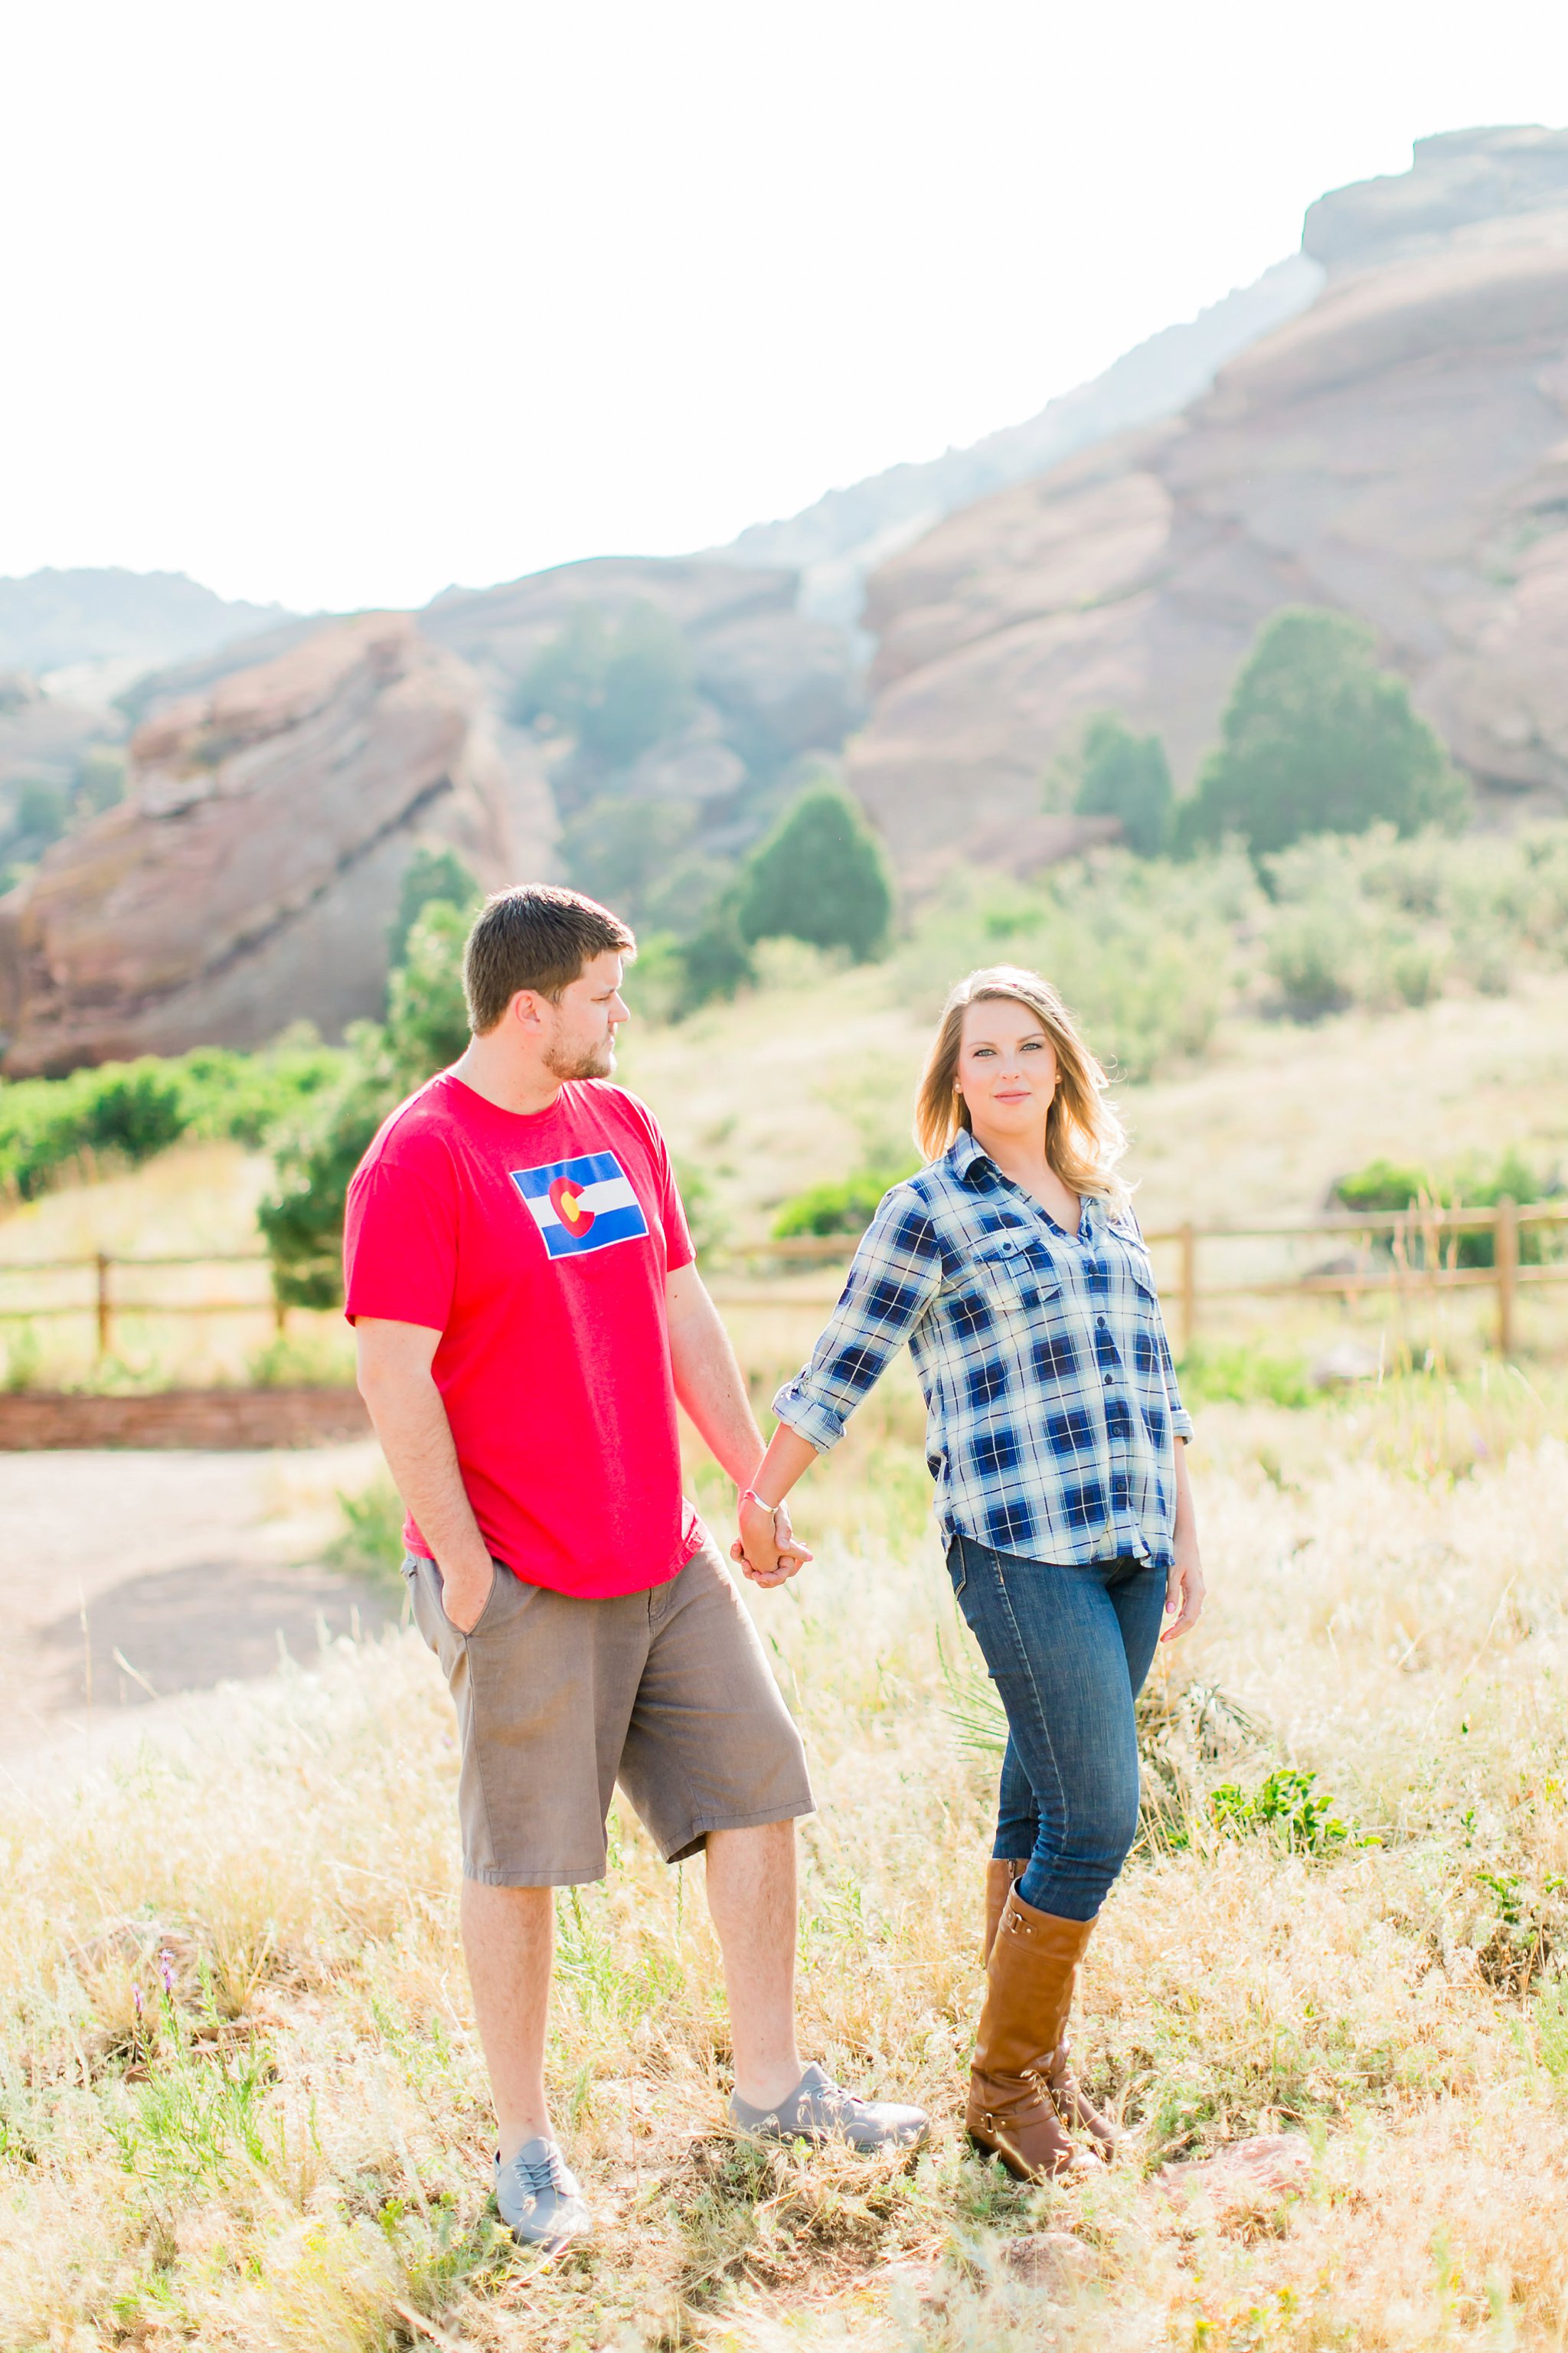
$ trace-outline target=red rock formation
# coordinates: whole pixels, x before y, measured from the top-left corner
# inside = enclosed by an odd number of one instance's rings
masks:
[[[1352,199],[1402,230],[1378,245],[1379,265],[1331,280],[1312,309],[1237,359],[1182,420],[1108,444],[952,516],[874,575],[866,622],[880,637],[871,721],[850,750],[850,778],[910,878],[962,858],[1040,808],[1042,779],[1091,712],[1108,707],[1164,735],[1179,783],[1190,780],[1211,743],[1236,671],[1265,617],[1285,602],[1339,606],[1373,621],[1386,661],[1410,678],[1415,700],[1483,789],[1550,807],[1568,801],[1568,141],[1560,133],[1488,133],[1510,170],[1521,156],[1541,175],[1523,211],[1452,225],[1438,206],[1413,239],[1407,197],[1354,192],[1324,202],[1328,234]],[[1457,171],[1463,157],[1419,153],[1415,181]]]
[[[472,672],[458,657],[423,639],[409,616],[374,615],[327,627],[273,661],[226,676],[209,691],[160,711],[133,737],[127,799],[52,848],[30,883],[0,903],[0,1029],[8,1034],[5,1074],[19,1077],[145,1051],[175,1052],[200,1042],[254,1045],[301,1016],[331,1031],[381,1008],[386,974],[386,929],[415,839],[450,841],[489,884],[539,870],[549,853],[548,808],[541,781],[503,754]]]

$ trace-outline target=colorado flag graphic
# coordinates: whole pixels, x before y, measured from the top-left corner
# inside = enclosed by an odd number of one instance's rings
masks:
[[[632,1187],[613,1153],[596,1153],[532,1168],[508,1172],[541,1231],[550,1259],[580,1255],[648,1234],[648,1227]]]

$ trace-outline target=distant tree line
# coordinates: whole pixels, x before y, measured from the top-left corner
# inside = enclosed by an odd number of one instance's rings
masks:
[[[645,985],[657,979],[662,1005],[678,1016],[713,997],[731,995],[754,974],[753,949],[767,937],[792,935],[861,960],[881,954],[890,934],[894,896],[886,863],[858,805],[820,770],[738,734],[732,721],[713,742],[745,767],[744,784],[700,809],[693,800],[666,792],[639,763],[663,749],[680,753],[700,710],[691,651],[669,614],[643,599],[615,614],[584,604],[530,662],[508,710],[512,723],[564,744],[551,764],[567,880],[621,912],[643,941]]]
[[[348,1181],[383,1120],[402,1098],[463,1052],[469,1035],[461,976],[462,946],[479,895],[473,877],[451,851],[417,850],[405,871],[398,910],[389,934],[392,965],[384,1021],[354,1025],[338,1080],[274,1139],[278,1187],[258,1211],[278,1297],[286,1304],[329,1307],[341,1299],[340,1240]],[[885,861],[856,804],[836,786],[822,784],[803,791],[740,867],[703,928],[684,942],[651,940],[647,953],[674,976],[672,1011],[682,1012],[713,997],[730,996],[752,973],[752,950],[763,939],[789,934],[863,960],[882,952],[889,937],[894,900]]]
[[[1260,859],[1314,834],[1359,832],[1390,822],[1400,835],[1463,822],[1469,797],[1433,729],[1413,711],[1405,681],[1378,667],[1372,628],[1345,613],[1318,607],[1288,607],[1269,617],[1239,672],[1221,723],[1221,741],[1205,762],[1192,797],[1177,803],[1163,747],[1157,735],[1137,735],[1117,713],[1095,713],[1084,730],[1078,757],[1077,810],[1120,819],[1128,846],[1140,855],[1188,855],[1234,836]]]
[[[23,777],[10,788],[7,807],[0,809],[0,893],[22,881],[57,839],[118,801],[123,796],[126,764],[124,753],[108,743],[90,745],[79,763],[74,779],[68,786],[47,777]]]

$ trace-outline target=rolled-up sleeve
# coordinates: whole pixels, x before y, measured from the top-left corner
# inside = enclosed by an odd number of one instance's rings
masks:
[[[1190,1443],[1194,1437],[1194,1424],[1191,1417],[1183,1405],[1173,1356],[1164,1329],[1162,1315],[1160,1334],[1163,1379],[1170,1413],[1173,1436]]]
[[[857,1250],[838,1302],[805,1368],[779,1390],[773,1402],[775,1416],[821,1452],[838,1443],[848,1418],[909,1337],[941,1284],[942,1250],[928,1212],[916,1197],[899,1187],[885,1197]]]

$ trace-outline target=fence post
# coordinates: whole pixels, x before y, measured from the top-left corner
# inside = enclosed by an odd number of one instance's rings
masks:
[[[1196,1314],[1196,1237],[1193,1221],[1187,1220],[1181,1228],[1180,1292],[1182,1347],[1184,1356],[1190,1353],[1194,1339]]]
[[[1515,1310],[1519,1253],[1518,1204],[1512,1197],[1504,1197],[1498,1202],[1494,1255],[1498,1296],[1497,1345],[1500,1356],[1506,1359],[1514,1355],[1515,1335]]]
[[[110,1285],[110,1259],[100,1250],[96,1256],[97,1289],[97,1321],[98,1352],[100,1356],[109,1354],[111,1336],[111,1305]]]

